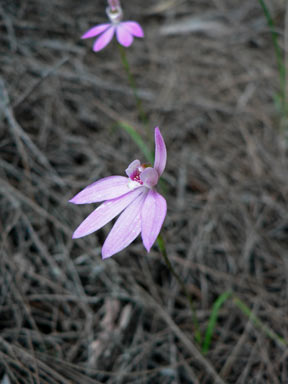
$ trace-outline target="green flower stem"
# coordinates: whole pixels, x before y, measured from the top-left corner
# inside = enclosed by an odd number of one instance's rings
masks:
[[[193,301],[183,281],[173,267],[168,257],[163,237],[159,234],[157,241],[161,254],[164,260],[167,267],[176,279],[188,300],[189,304],[192,314],[192,318],[194,326],[195,332],[195,339],[199,346],[201,345],[202,339],[198,321],[194,307]],[[118,46],[119,48],[121,60],[126,73],[128,77],[129,84],[133,92],[136,102],[136,104],[140,120],[147,126],[148,120],[147,116],[144,111],[142,106],[142,102],[138,95],[138,93],[135,80],[131,72],[127,57],[125,48],[119,44]],[[151,154],[150,150],[146,146],[141,137],[133,128],[126,124],[121,123],[120,126],[129,133],[129,134],[141,149],[147,158],[152,160]],[[149,141],[149,132],[147,128],[148,139]]]
[[[118,44],[121,60],[126,73],[128,77],[129,84],[133,92],[136,102],[136,104],[140,120],[145,124],[149,123],[148,122],[148,119],[146,114],[143,109],[142,104],[142,102],[138,95],[138,91],[137,89],[135,80],[133,75],[130,69],[130,66],[127,58],[126,51],[126,50],[122,45]]]
[[[268,7],[267,6],[265,2],[265,0],[258,0],[266,18],[266,20],[270,30],[274,48],[278,68],[280,84],[280,95],[282,103],[282,114],[283,112],[286,116],[286,89],[285,91],[286,83],[286,72],[285,65],[282,52],[278,42],[278,34],[276,31],[275,24],[272,17]]]
[[[183,291],[188,300],[191,312],[192,312],[192,318],[194,326],[195,332],[195,339],[198,344],[201,345],[202,340],[202,336],[199,327],[199,325],[194,305],[192,298],[187,289],[185,284],[173,267],[168,257],[166,249],[164,240],[161,234],[159,234],[157,240],[158,247],[167,267],[171,273],[176,279],[179,285]]]

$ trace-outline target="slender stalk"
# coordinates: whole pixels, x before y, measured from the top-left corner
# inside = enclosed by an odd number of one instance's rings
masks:
[[[135,80],[130,68],[129,62],[128,62],[125,48],[122,45],[118,44],[121,60],[126,73],[128,77],[129,84],[133,92],[136,102],[136,104],[140,120],[145,124],[147,124],[148,120],[147,116],[143,109],[141,99],[139,98],[138,91],[137,89]]]
[[[166,249],[164,240],[161,234],[159,234],[157,240],[158,247],[167,267],[170,271],[171,273],[176,279],[179,285],[183,291],[188,300],[191,312],[192,312],[192,318],[194,326],[195,332],[195,339],[198,344],[201,345],[202,340],[202,336],[199,327],[199,325],[196,313],[194,306],[193,300],[187,289],[185,284],[173,267],[168,257]]]

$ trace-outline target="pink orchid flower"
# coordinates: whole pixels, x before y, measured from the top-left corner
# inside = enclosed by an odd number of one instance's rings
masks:
[[[147,252],[149,252],[157,237],[160,231],[166,215],[167,209],[166,199],[156,191],[156,186],[161,175],[165,169],[167,156],[165,143],[158,127],[155,127],[155,156],[154,167],[141,164],[139,160],[135,160],[130,164],[126,170],[127,177],[121,176],[112,176],[101,179],[88,186],[69,201],[75,204],[83,204],[99,202],[105,201],[89,215],[80,225],[73,234],[73,238],[80,238],[90,234],[98,230],[109,222],[114,218],[121,213],[111,230],[102,247],[102,258],[105,259],[121,251],[133,242],[140,233]]]
[[[91,38],[100,35],[96,40],[92,49],[96,52],[100,51],[109,44],[113,37],[115,32],[118,42],[125,47],[129,47],[132,43],[135,37],[144,38],[144,33],[142,27],[138,23],[134,21],[128,21],[122,22],[122,9],[118,0],[109,0],[108,3],[109,5],[106,10],[108,16],[110,20],[110,23],[101,24],[93,27],[86,32],[81,38],[84,39]]]

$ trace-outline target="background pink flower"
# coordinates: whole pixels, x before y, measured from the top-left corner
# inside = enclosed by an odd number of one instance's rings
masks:
[[[114,5],[112,8],[111,4],[107,9],[107,14],[110,20],[110,23],[101,24],[93,27],[86,32],[81,38],[84,39],[100,36],[96,40],[93,46],[93,50],[97,52],[101,50],[109,44],[113,37],[116,32],[116,37],[119,43],[125,47],[129,47],[132,43],[135,37],[144,38],[144,33],[142,28],[137,22],[133,21],[128,21],[122,22],[122,10],[120,5]]]
[[[121,251],[126,247],[141,233],[144,246],[149,253],[160,231],[167,212],[167,207],[166,200],[157,192],[155,188],[161,175],[165,169],[167,156],[165,143],[158,127],[155,127],[155,156],[154,167],[141,164],[139,160],[135,160],[130,164],[126,170],[127,177],[121,176],[113,176],[102,179],[88,186],[69,201],[75,204],[84,204],[105,201],[88,216],[74,232],[73,238],[79,238],[95,232],[121,213],[105,241],[102,250],[102,258],[105,259]]]

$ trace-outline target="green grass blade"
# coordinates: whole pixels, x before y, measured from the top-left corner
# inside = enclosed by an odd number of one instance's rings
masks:
[[[281,337],[263,323],[249,308],[242,300],[235,296],[233,298],[233,302],[241,311],[243,313],[250,319],[255,327],[261,330],[265,333],[265,335],[271,339],[279,346],[286,349],[288,345],[287,341]]]
[[[269,27],[271,34],[275,52],[278,68],[280,81],[282,101],[285,106],[285,90],[286,74],[284,60],[282,52],[278,42],[278,34],[276,31],[275,24],[272,17],[268,7],[267,6],[265,2],[265,0],[258,0],[266,18],[267,23]]]
[[[220,309],[225,302],[231,297],[232,293],[231,291],[226,291],[220,295],[214,303],[212,309],[212,310],[206,331],[203,344],[202,349],[203,354],[206,354],[209,350],[212,338],[216,324],[218,318],[218,314]]]

